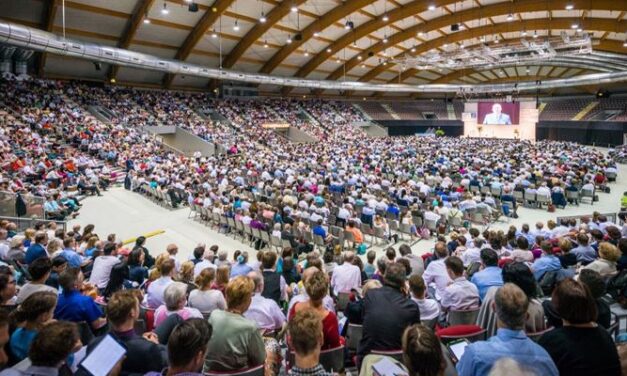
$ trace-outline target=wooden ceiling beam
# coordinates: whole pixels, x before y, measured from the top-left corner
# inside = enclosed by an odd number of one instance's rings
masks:
[[[470,32],[458,33],[438,38],[431,40],[424,44],[418,46],[416,54],[420,54],[440,46],[445,43],[455,43],[487,35],[491,35],[503,32],[516,31],[524,29],[531,30],[561,29],[568,30],[573,22],[579,22],[579,18],[559,18],[550,20],[544,19],[533,19],[522,22],[509,22],[475,28]],[[607,30],[619,32],[627,27],[627,21],[619,21],[612,19],[598,18],[600,19],[588,19],[583,23],[587,30],[603,31]],[[360,81],[365,82],[372,78],[376,77],[386,69],[381,65],[362,76]],[[347,62],[347,71],[354,66],[352,60]],[[331,75],[326,79],[332,79],[337,75],[337,71]],[[403,56],[399,54],[393,58],[399,58]],[[388,66],[393,65],[393,63],[389,63]]]
[[[57,10],[60,0],[51,0],[44,8],[44,14],[42,18],[41,27],[45,30],[49,32],[53,30],[54,26],[54,22],[56,15]],[[37,72],[39,77],[43,77],[44,74],[47,55],[46,51],[39,54],[39,59],[37,63]]]
[[[547,2],[543,0],[521,0],[514,2],[502,2],[468,9],[453,14],[434,18],[424,23],[415,25],[405,30],[388,37],[389,41],[386,45],[381,42],[365,50],[366,54],[376,54],[384,49],[399,43],[410,38],[414,38],[417,33],[421,31],[425,33],[446,27],[456,22],[466,22],[477,19],[484,19],[488,17],[512,13],[535,12],[550,9],[563,9],[568,1],[558,0]],[[314,69],[325,61],[334,52],[342,49],[349,42],[345,37],[341,37],[334,44],[329,46],[332,52],[330,54],[323,50],[302,67],[296,75],[298,77],[305,77]],[[360,26],[354,30],[355,38],[359,39],[384,26],[382,21],[372,27],[367,24],[374,24],[376,19]],[[608,0],[598,0],[593,3],[594,9],[621,10],[627,7],[624,3]],[[390,21],[395,21],[412,15],[406,13],[420,13],[419,11],[394,13],[389,13]],[[590,7],[589,0],[573,0],[572,2],[577,8]],[[458,35],[474,35],[476,28],[448,35],[448,39]],[[347,72],[359,63],[357,59],[353,58],[347,62]],[[328,79],[337,79],[343,71],[337,70]],[[441,38],[437,38],[443,42],[433,48],[439,47],[446,41]],[[508,25],[521,24],[514,22],[507,22]],[[427,4],[423,1],[422,6],[426,8]],[[409,7],[412,3],[408,3],[404,8]],[[441,3],[437,5],[445,5]]]
[[[185,61],[194,49],[194,48],[213,24],[225,13],[234,0],[218,0],[209,8],[207,8],[204,14],[188,35],[174,57],[175,60]],[[174,74],[166,74],[163,79],[163,84],[167,89],[171,86],[175,76]]]
[[[316,32],[320,33],[327,28],[332,25],[337,21],[351,14],[372,2],[372,0],[353,0],[345,2],[329,11],[303,29],[301,33],[302,37],[302,41],[294,41],[290,44],[286,44],[267,61],[260,70],[261,73],[271,73],[276,67],[299,47],[305,44],[313,37]]]
[[[130,19],[127,24],[117,45],[119,48],[128,49],[136,33],[151,7],[155,0],[139,0],[136,4]],[[116,79],[120,66],[116,65],[111,65],[107,75],[110,81],[114,81]]]

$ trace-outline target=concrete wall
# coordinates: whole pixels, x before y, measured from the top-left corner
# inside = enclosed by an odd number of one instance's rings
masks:
[[[317,142],[319,140],[313,136],[295,127],[290,126],[287,132],[287,136],[292,142],[309,143]]]
[[[166,145],[182,153],[187,156],[192,156],[194,152],[199,151],[202,156],[213,156],[216,152],[216,144],[206,141],[190,132],[175,126],[162,126],[160,127],[144,127],[145,130],[157,136]]]

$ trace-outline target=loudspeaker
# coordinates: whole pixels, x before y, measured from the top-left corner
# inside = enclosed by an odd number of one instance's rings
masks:
[[[295,35],[294,38],[295,41],[300,41],[304,38],[303,37],[301,33],[299,33]]]
[[[459,24],[455,23],[456,24],[452,24],[451,27],[451,31],[453,31],[454,32],[459,31]]]
[[[199,8],[197,3],[193,2],[189,4],[188,9],[189,12],[198,12]]]
[[[599,89],[596,93],[596,97],[599,98],[609,98],[610,96],[610,92],[605,89]]]

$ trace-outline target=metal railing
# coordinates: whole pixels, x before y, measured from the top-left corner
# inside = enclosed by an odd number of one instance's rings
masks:
[[[34,228],[38,224],[43,224],[47,226],[49,223],[53,222],[57,223],[58,228],[62,228],[67,233],[67,221],[55,220],[46,220],[39,218],[18,217],[6,216],[0,216],[0,220],[6,220],[10,222],[16,223],[18,232],[22,232],[29,228]]]
[[[0,192],[0,216],[17,217],[24,217],[44,219],[45,215],[43,206],[46,200],[42,197],[36,196],[29,194],[22,194],[21,196],[26,205],[26,214],[19,216],[16,209],[17,194],[10,192]]]

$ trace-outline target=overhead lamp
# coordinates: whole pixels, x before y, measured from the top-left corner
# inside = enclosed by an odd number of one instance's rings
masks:
[[[313,34],[314,37],[319,37],[320,33],[317,31],[316,30]]]
[[[358,60],[362,60],[362,56],[360,55],[358,55],[357,58]]]
[[[507,17],[507,21],[512,21],[514,18],[513,14],[510,13]]]
[[[419,31],[418,34],[419,37],[421,37],[425,34],[424,33],[423,31]]]
[[[291,36],[288,36],[287,40],[286,41],[287,44],[291,44],[292,43],[292,39]]]
[[[383,43],[388,43],[388,39],[386,34],[385,36],[384,34]]]
[[[578,27],[576,31],[581,33],[583,30],[580,26],[579,29]]]
[[[412,47],[410,51],[413,53],[417,52],[416,51],[416,48],[414,47]]]
[[[567,3],[565,7],[566,10],[572,10],[574,9],[574,5],[571,3]]]
[[[526,30],[523,30],[521,33],[522,36],[527,36],[527,34]]]
[[[526,70],[527,75],[528,74],[530,73],[530,69],[528,67]]]
[[[481,42],[485,42],[486,39],[485,36],[481,36],[480,39]]]
[[[362,63],[361,68],[366,68],[365,64],[363,64]]]
[[[235,20],[235,22],[233,26],[233,30],[235,31],[239,31],[240,29],[239,25],[238,24],[238,20]]]
[[[291,12],[294,13],[298,12],[298,8],[296,6],[292,6],[291,8]]]
[[[307,51],[305,51],[304,54],[304,56],[308,57],[309,56],[309,52]]]
[[[623,47],[627,47],[627,41],[626,40],[623,44]]]
[[[144,24],[150,24],[151,22],[149,18],[144,18],[143,21]]]
[[[387,61],[384,61],[383,64],[385,67],[387,65]]]
[[[534,39],[538,38],[537,29],[536,31],[534,31],[533,39],[534,37]]]
[[[214,39],[218,37],[218,35],[215,29],[216,28],[214,28],[211,35]]]
[[[163,6],[162,10],[161,8],[161,12],[164,16],[165,15],[169,14],[169,10],[167,9],[167,5],[164,1]]]
[[[579,28],[579,25],[577,23],[573,23],[571,26],[571,29],[575,29]]]
[[[355,28],[354,27],[354,23],[351,21],[347,21],[345,25],[345,29],[347,30]]]
[[[436,8],[437,7],[433,4],[431,4],[428,6],[428,10],[431,11],[435,10]]]
[[[387,14],[384,14],[382,19],[384,22],[388,22],[389,20],[389,18]]]
[[[499,43],[499,41],[498,37],[495,37],[494,39],[494,43],[497,44]]]
[[[260,23],[266,23],[267,21],[267,17],[266,19],[265,15],[263,11],[261,14],[261,16],[259,20]]]
[[[448,46],[447,42],[446,44],[445,42],[442,46],[443,48],[447,48]]]
[[[326,52],[327,50],[327,53],[331,53],[332,49],[331,51],[331,48],[327,48]]]
[[[263,46],[264,48],[268,48],[269,46],[266,39],[265,41],[264,39],[264,45]]]
[[[187,3],[190,3],[194,0],[183,0]]]
[[[460,48],[463,49],[465,48],[465,45],[462,43],[460,43]]]
[[[339,58],[336,60],[336,64],[337,62],[338,64],[342,62],[341,61]]]

